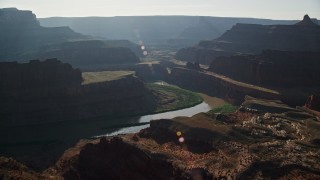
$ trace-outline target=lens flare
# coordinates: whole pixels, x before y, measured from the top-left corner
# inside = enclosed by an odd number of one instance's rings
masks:
[[[147,56],[146,55],[149,53],[147,51],[143,51],[143,55]]]
[[[143,51],[145,48],[145,46],[142,45],[141,48]]]
[[[181,131],[180,131],[176,132],[176,134],[177,136],[181,136],[182,135]]]
[[[179,140],[180,143],[183,143],[185,141],[184,137],[180,137]]]

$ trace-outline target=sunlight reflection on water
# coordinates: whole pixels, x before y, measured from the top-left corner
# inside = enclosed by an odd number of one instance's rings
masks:
[[[190,117],[198,113],[202,112],[206,112],[210,110],[211,110],[211,108],[206,102],[202,102],[201,104],[196,105],[196,106],[184,109],[173,111],[162,113],[151,115],[149,115],[141,116],[138,122],[141,123],[146,122],[150,122],[151,120],[164,119],[171,119],[175,117],[181,116],[185,116]],[[141,130],[142,129],[149,127],[149,124],[145,125],[137,126],[122,128],[114,132],[103,135],[97,136],[94,137],[111,136],[122,134],[135,133]]]

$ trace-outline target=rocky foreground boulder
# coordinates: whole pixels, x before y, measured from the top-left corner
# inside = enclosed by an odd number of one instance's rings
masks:
[[[48,59],[44,61],[32,60],[28,63],[6,62],[0,62],[0,70],[1,74],[0,79],[0,97],[5,99],[20,98],[26,99],[37,98],[41,98],[59,96],[68,96],[68,91],[71,91],[79,86],[83,80],[80,69],[75,69],[69,64],[63,63],[55,59]]]
[[[5,8],[0,10],[0,61],[18,60],[25,59],[25,57],[31,58],[32,54],[38,51],[40,47],[48,44],[64,42],[66,41],[80,39],[86,39],[89,38],[81,34],[75,32],[68,27],[61,27],[47,28],[40,26],[40,24],[37,20],[35,15],[31,11],[27,11],[19,10],[15,8]]]
[[[80,144],[76,148],[68,150],[55,167],[58,174],[68,179],[79,179],[92,178],[102,179],[106,177],[113,179],[125,178],[140,179],[231,179],[251,179],[264,178],[277,179],[281,178],[288,179],[298,179],[302,178],[315,179],[320,177],[319,150],[318,141],[320,137],[316,130],[320,125],[319,118],[307,113],[303,110],[292,108],[278,101],[271,101],[247,97],[240,109],[235,113],[223,115],[201,113],[190,118],[182,117],[152,121],[149,128],[143,130],[136,134],[122,136],[113,138],[96,140]]]

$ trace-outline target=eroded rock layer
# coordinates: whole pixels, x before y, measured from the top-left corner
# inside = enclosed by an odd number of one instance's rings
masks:
[[[276,50],[297,51],[320,51],[320,26],[315,23],[306,15],[303,20],[296,24],[288,25],[270,25],[248,24],[237,24],[218,38],[213,40],[202,41],[195,47],[184,48],[178,51],[175,57],[176,59],[181,60],[195,62],[199,62],[202,64],[208,64],[217,57],[222,56],[228,56],[238,54],[256,54],[268,49]]]
[[[269,86],[288,87],[320,87],[320,60],[319,62],[320,52],[287,51],[268,50],[258,55],[242,55],[227,57],[220,57],[213,60],[210,66],[211,71],[245,82]]]
[[[97,81],[91,79],[92,82],[82,82],[82,73],[78,70],[73,68],[68,64],[63,63],[54,59],[43,61],[33,61],[24,64],[12,63],[0,63],[1,75],[0,82],[1,112],[1,125],[22,125],[42,123],[65,121],[84,119],[96,117],[107,116],[131,115],[151,112],[156,106],[156,101],[152,94],[142,81],[135,76],[133,72],[111,78],[107,76]],[[100,75],[92,72],[94,78],[100,78]]]
[[[15,171],[8,175],[21,177],[22,173],[28,173],[36,177],[48,177],[55,178],[76,179],[129,179],[316,179],[320,178],[319,149],[319,134],[317,130],[320,126],[319,119],[301,108],[293,108],[279,101],[253,98],[247,96],[244,102],[236,112],[229,114],[201,113],[191,117],[179,117],[172,119],[164,119],[152,121],[149,128],[142,130],[138,133],[98,139],[94,140],[81,140],[75,147],[68,149],[55,165],[42,173],[35,173],[23,167],[11,166]],[[16,161],[5,159],[0,159],[0,163],[4,161],[15,165]],[[1,169],[11,169],[7,166]]]

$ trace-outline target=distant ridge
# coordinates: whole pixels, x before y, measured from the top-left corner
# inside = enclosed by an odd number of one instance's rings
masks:
[[[306,14],[303,19],[303,20],[297,23],[296,24],[296,25],[303,26],[318,26],[316,23],[312,21],[310,17]]]
[[[38,18],[41,25],[47,27],[64,26],[68,26],[77,32],[93,36],[102,37],[109,39],[126,39],[134,42],[138,42],[142,41],[145,45],[152,44],[157,44],[161,43],[170,46],[175,45],[179,47],[185,47],[195,45],[201,40],[209,40],[217,38],[238,23],[245,24],[250,24],[273,25],[277,24],[288,25],[293,25],[299,22],[299,20],[274,20],[268,19],[225,17],[195,16],[125,16],[121,17],[77,17],[73,18],[65,17]]]
[[[84,39],[89,38],[81,34],[75,32],[68,27],[42,27],[39,22],[36,18],[36,15],[32,13],[32,11],[23,10],[19,10],[15,8],[5,8],[0,10],[0,61],[8,61],[15,60],[26,59],[30,58],[32,54],[38,51],[41,46],[55,43],[59,43],[71,40]]]
[[[202,41],[196,46],[182,49],[178,51],[175,57],[179,60],[198,62],[205,64],[209,64],[215,58],[219,56],[227,56],[246,53],[253,54],[258,54],[267,49],[275,50],[294,51],[313,51],[320,52],[320,26],[314,23],[312,19],[307,15],[305,15],[302,21],[289,25],[284,24],[278,25],[264,25],[258,24],[238,23],[218,38],[213,40]]]

